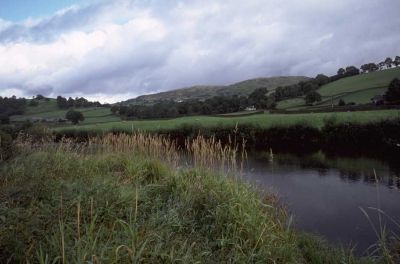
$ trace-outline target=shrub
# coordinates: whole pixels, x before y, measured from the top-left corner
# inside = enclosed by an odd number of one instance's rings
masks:
[[[3,160],[5,160],[11,157],[14,151],[13,142],[11,135],[1,130],[0,131],[0,161]]]
[[[0,115],[0,124],[9,124],[10,122],[10,120],[8,116],[6,115],[2,115],[4,114]]]
[[[79,122],[84,120],[85,119],[82,113],[78,111],[73,110],[69,110],[66,114],[66,119],[70,121],[74,124],[78,124]]]
[[[388,89],[386,93],[386,100],[390,102],[396,103],[400,103],[400,81],[398,78],[394,78],[389,85]]]

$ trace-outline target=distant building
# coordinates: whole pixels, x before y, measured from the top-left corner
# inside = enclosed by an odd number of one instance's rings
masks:
[[[250,107],[246,107],[245,110],[246,111],[255,111],[256,110],[255,106],[248,106]]]

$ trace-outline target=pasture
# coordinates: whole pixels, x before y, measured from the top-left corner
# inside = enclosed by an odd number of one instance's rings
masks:
[[[248,116],[228,117],[204,116],[191,116],[172,119],[154,120],[145,120],[123,121],[111,122],[92,124],[82,124],[74,126],[69,125],[55,128],[55,130],[60,131],[64,129],[72,129],[88,131],[92,130],[99,131],[121,130],[130,131],[134,130],[151,131],[156,131],[162,129],[173,129],[185,124],[190,125],[197,125],[205,127],[222,126],[234,126],[237,124],[249,124],[258,125],[265,128],[277,126],[288,126],[296,124],[307,124],[319,128],[323,126],[324,120],[333,119],[340,123],[348,122],[357,123],[364,123],[378,121],[388,119],[395,119],[400,117],[400,110],[380,110],[378,111],[339,112],[337,113],[318,113],[296,114],[257,114]]]

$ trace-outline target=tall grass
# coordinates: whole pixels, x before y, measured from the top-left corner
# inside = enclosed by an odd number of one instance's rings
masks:
[[[0,165],[0,263],[213,263],[373,263],[372,261],[355,258],[351,253],[328,250],[326,246],[313,239],[298,237],[288,224],[286,214],[273,197],[258,192],[249,185],[228,177],[219,177],[218,173],[201,168],[238,163],[232,161],[245,153],[238,154],[239,146],[228,148],[213,139],[208,141],[200,137],[188,144],[185,150],[193,156],[194,164],[200,168],[181,168],[179,150],[174,142],[159,136],[131,135],[108,135],[102,138],[92,138],[88,143],[78,144],[70,140],[61,140],[59,144],[44,142],[37,144],[26,138],[18,143],[20,155]]]

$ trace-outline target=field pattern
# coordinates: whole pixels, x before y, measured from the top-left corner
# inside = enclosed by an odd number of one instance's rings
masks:
[[[105,131],[115,129],[129,131],[135,130],[150,131],[155,131],[161,129],[172,129],[184,125],[197,125],[205,127],[222,126],[234,126],[237,124],[252,124],[267,128],[275,126],[289,126],[295,124],[308,124],[315,127],[322,127],[326,118],[333,118],[338,122],[345,122],[364,123],[388,119],[395,119],[400,117],[400,110],[380,110],[378,111],[341,112],[335,113],[320,113],[298,114],[259,114],[247,116],[231,117],[199,116],[192,116],[173,119],[155,120],[122,121],[97,124],[84,124],[72,127],[68,126],[56,128],[56,130],[71,129],[84,130],[88,131],[93,130]]]

